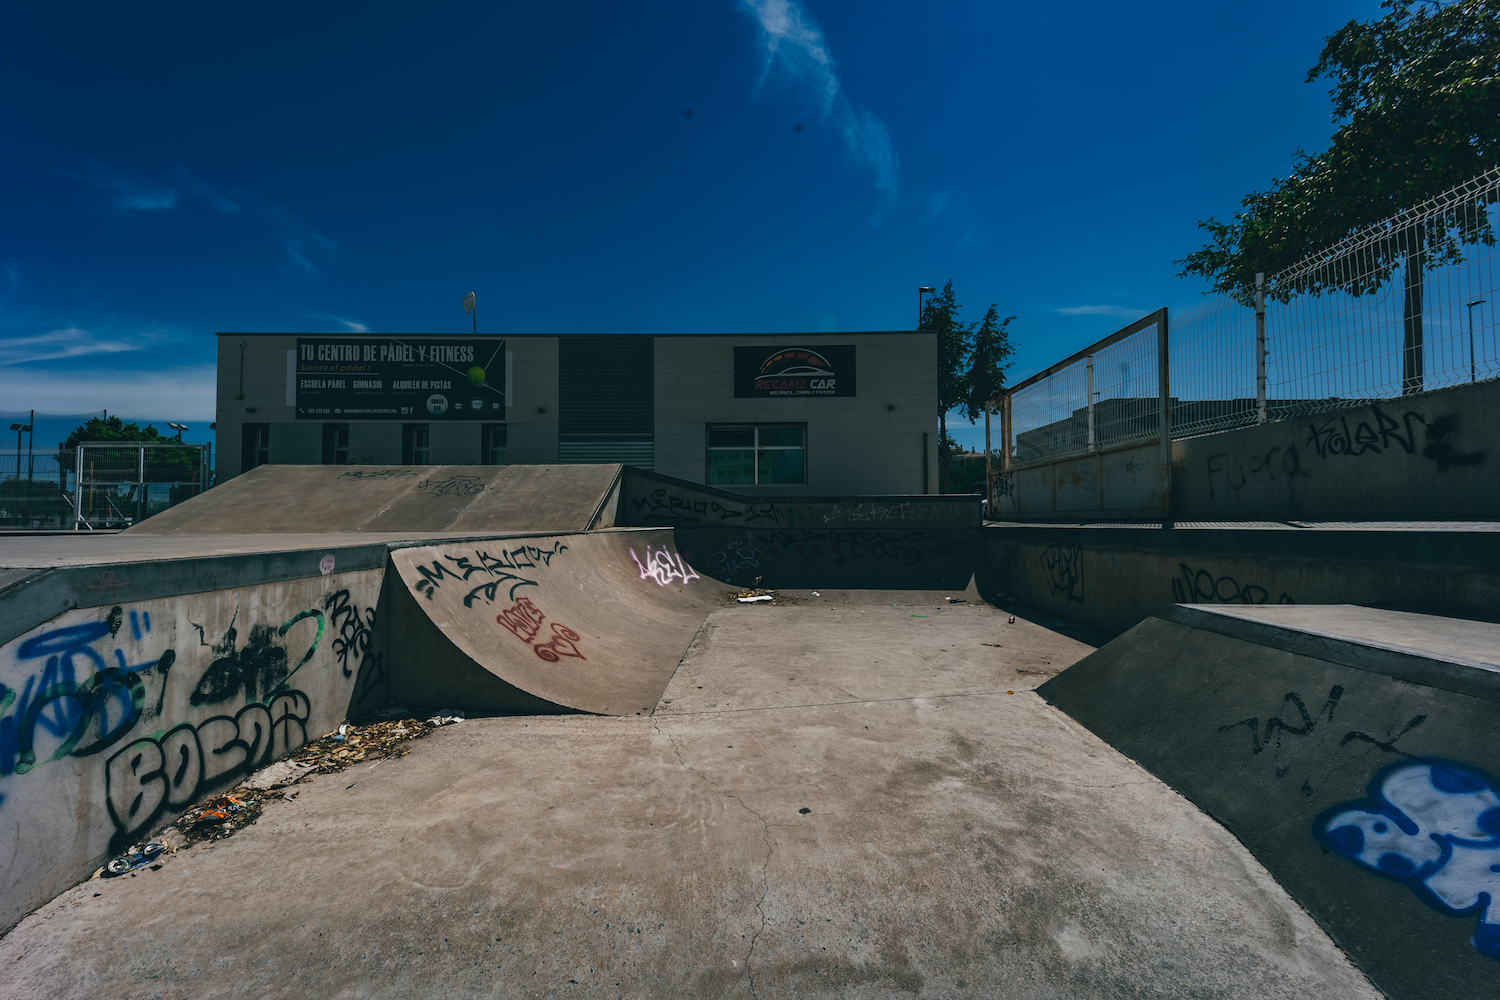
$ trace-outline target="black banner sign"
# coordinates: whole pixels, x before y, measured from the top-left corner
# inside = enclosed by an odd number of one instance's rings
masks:
[[[734,394],[736,398],[761,398],[817,396],[856,396],[855,345],[811,347],[734,347]]]
[[[327,421],[376,420],[505,420],[505,339],[474,337],[413,340],[381,337],[298,339],[295,357],[295,405],[297,418]]]

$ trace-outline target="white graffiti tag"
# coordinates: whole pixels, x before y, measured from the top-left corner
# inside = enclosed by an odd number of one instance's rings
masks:
[[[675,578],[685,584],[700,577],[679,554],[670,552],[665,546],[658,550],[653,550],[648,544],[644,564],[633,548],[629,550],[638,570],[640,579],[652,579],[660,586],[668,586]]]
[[[1324,813],[1314,825],[1314,835],[1336,852],[1366,868],[1408,885],[1427,905],[1450,916],[1479,915],[1472,943],[1483,954],[1500,959],[1500,854],[1500,789],[1488,775],[1469,766],[1447,761],[1420,760],[1400,763],[1380,773],[1370,787],[1370,800],[1344,803]]]

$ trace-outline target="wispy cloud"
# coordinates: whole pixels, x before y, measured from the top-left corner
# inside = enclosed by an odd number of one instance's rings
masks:
[[[352,333],[363,334],[371,332],[367,325],[337,316],[330,317],[345,326],[348,332]]]
[[[169,182],[135,176],[98,163],[74,160],[72,166],[55,169],[59,176],[89,184],[110,194],[112,206],[122,213],[171,211],[191,202],[198,202],[219,213],[238,214],[261,221],[278,231],[281,248],[291,263],[304,272],[317,274],[316,251],[326,254],[337,248],[334,241],[306,226],[291,212],[250,192],[214,186],[180,165],[171,169]]]
[[[0,338],[0,367],[40,361],[46,361],[138,350],[142,345],[116,339],[102,338],[88,331],[75,327],[69,327],[40,334]]]
[[[1062,315],[1073,316],[1105,316],[1115,318],[1137,318],[1146,315],[1147,310],[1114,305],[1082,305],[1078,306],[1055,308],[1055,312]]]
[[[106,409],[127,419],[170,419],[205,422],[215,420],[216,373],[213,363],[171,369],[124,371],[109,369],[32,370],[24,372],[0,370],[0,391],[9,409],[19,411],[33,408],[45,413],[82,413]]]
[[[753,18],[759,29],[759,45],[764,62],[758,87],[776,72],[805,87],[821,119],[832,124],[855,161],[872,172],[875,186],[887,199],[894,199],[899,189],[899,161],[886,125],[866,109],[855,108],[845,93],[822,32],[798,0],[739,0],[738,8]]]

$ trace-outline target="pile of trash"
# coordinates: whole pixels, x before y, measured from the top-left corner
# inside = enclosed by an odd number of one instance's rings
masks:
[[[754,588],[729,595],[731,601],[743,604],[760,603],[776,603],[776,591],[758,588]]]

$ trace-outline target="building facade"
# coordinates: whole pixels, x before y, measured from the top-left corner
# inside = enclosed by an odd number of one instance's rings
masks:
[[[928,331],[789,335],[404,335],[219,334],[215,464],[220,482],[262,464],[584,464],[623,462],[683,479],[750,493],[789,495],[919,494],[937,488],[936,336]]]

